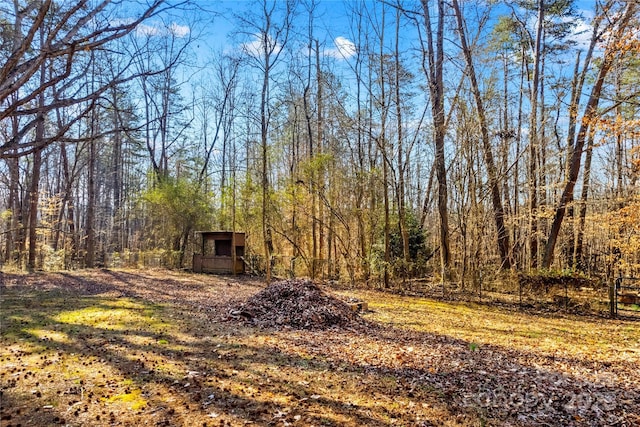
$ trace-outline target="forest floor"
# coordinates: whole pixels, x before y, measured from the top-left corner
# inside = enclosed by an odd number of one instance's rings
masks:
[[[269,297],[263,282],[245,277],[221,277],[165,271],[90,270],[59,273],[16,274],[0,273],[0,426],[245,426],[378,426],[487,425],[640,426],[640,322],[558,314],[535,314],[469,303],[451,302],[359,290],[327,291],[326,295],[364,300],[370,308],[352,321],[324,328],[297,328],[279,316],[273,325],[256,321],[256,294]],[[319,319],[319,314],[307,306],[307,319]]]

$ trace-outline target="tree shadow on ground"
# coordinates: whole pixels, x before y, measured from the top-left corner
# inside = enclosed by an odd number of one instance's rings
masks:
[[[341,342],[348,341],[350,347],[366,347],[372,343],[390,354],[379,360],[370,357],[356,358],[355,364],[379,375],[391,375],[396,378],[405,378],[410,387],[418,385],[436,390],[444,396],[452,412],[471,411],[489,423],[524,425],[636,425],[640,420],[640,391],[637,380],[633,380],[637,367],[637,360],[603,363],[571,357],[559,357],[488,344],[479,345],[470,341],[455,339],[445,335],[408,331],[395,328],[369,330],[367,339],[355,338],[350,334],[346,337],[333,334],[316,337],[320,344],[313,348],[327,358],[345,351]],[[312,340],[306,337],[304,347],[308,349]],[[326,349],[335,346],[336,350],[328,355]]]
[[[312,360],[284,353],[271,346],[238,341],[239,337],[250,335],[253,342],[260,341],[261,332],[229,323],[213,325],[192,324],[202,321],[178,310],[121,298],[114,303],[111,297],[76,294],[77,287],[73,286],[73,295],[48,291],[28,300],[15,293],[4,294],[2,315],[3,340],[9,347],[25,349],[16,360],[36,376],[17,377],[16,383],[3,382],[3,415],[27,424],[39,419],[42,425],[49,425],[63,419],[69,425],[104,425],[116,423],[170,425],[193,425],[194,420],[218,418],[235,425],[249,420],[260,426],[289,423],[331,425],[391,425],[391,418],[402,417],[382,405],[361,407],[346,395],[319,395],[312,389],[313,375],[330,372],[330,365],[320,359]],[[119,320],[112,323],[114,327],[90,325],[82,313],[94,319],[97,313],[122,309],[133,312],[134,320]],[[163,332],[144,330],[145,321],[152,322],[155,317],[170,319],[172,328]],[[341,381],[356,381],[360,371],[351,371],[340,373]],[[64,409],[80,403],[91,408],[66,413]],[[39,390],[39,394],[24,395],[25,386]],[[204,337],[193,333],[207,326],[210,332]],[[327,386],[340,387],[332,377]],[[131,411],[138,401],[145,402]],[[45,377],[50,379],[50,384],[44,384]],[[47,419],[37,418],[44,413]]]
[[[591,369],[587,362],[578,359],[552,360],[547,356],[491,345],[476,347],[470,342],[436,334],[414,332],[372,324],[360,330],[302,331],[259,330],[239,323],[220,321],[223,302],[253,290],[219,284],[231,296],[208,284],[184,283],[174,278],[158,280],[143,274],[103,272],[93,279],[71,274],[38,277],[33,286],[26,282],[4,282],[1,313],[4,373],[0,379],[3,417],[11,416],[10,425],[52,425],[62,420],[69,425],[241,425],[249,421],[256,425],[360,425],[365,426],[479,424],[514,425],[634,425],[632,415],[640,412],[637,386],[620,384],[616,387],[601,381],[584,379],[559,368],[564,365]],[[209,309],[204,316],[197,307]]]

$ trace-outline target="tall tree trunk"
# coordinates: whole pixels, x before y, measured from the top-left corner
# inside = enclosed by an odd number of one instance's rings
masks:
[[[317,270],[319,263],[319,257],[318,226],[319,221],[318,217],[317,176],[317,171],[312,167],[311,174],[310,190],[312,199],[311,204],[312,234],[312,265],[311,274],[314,279],[317,275]],[[321,81],[319,59],[319,42],[315,40],[316,77],[318,105],[322,95],[320,87]],[[315,151],[312,127],[311,126],[311,115],[309,110],[309,115],[307,123],[308,127],[309,145],[309,156],[311,161],[313,161]],[[321,110],[319,105],[317,114],[316,131],[321,131],[321,120],[320,116]],[[309,81],[311,78],[311,63],[309,63]],[[320,138],[320,134],[318,134],[318,139]],[[310,80],[308,84],[310,85]]]
[[[508,233],[504,223],[504,211],[501,197],[497,170],[495,164],[491,146],[487,120],[481,93],[479,87],[470,49],[468,45],[461,12],[459,7],[458,0],[453,0],[453,6],[456,15],[458,30],[474,97],[479,121],[484,158],[487,170],[495,223],[497,232],[497,243],[501,261],[501,266],[506,269],[511,269],[511,262],[509,252],[510,245]]]
[[[22,246],[21,242],[23,234],[22,220],[23,216],[23,209],[21,201],[19,188],[20,184],[20,178],[19,157],[11,157],[4,160],[7,164],[9,173],[9,192],[7,205],[11,212],[11,219],[7,222],[8,230],[6,234],[5,251],[5,262],[19,262],[19,253]],[[12,130],[17,131],[17,117],[12,117]]]
[[[523,105],[525,90],[525,76],[527,68],[525,50],[524,46],[522,46],[521,55],[519,88],[518,95],[518,103],[516,129],[516,144],[513,179],[513,190],[514,210],[513,208],[514,218],[520,217],[520,204],[519,202],[521,193],[520,184],[520,158],[521,146],[523,138],[522,132],[523,124]],[[526,264],[526,258],[524,255],[524,245],[521,240],[519,231],[524,228],[523,223],[519,221],[519,226],[514,226],[513,238],[514,246],[514,255],[519,262],[523,269]]]
[[[273,248],[272,237],[269,218],[269,209],[270,205],[269,201],[270,195],[268,173],[268,125],[267,108],[269,84],[269,69],[268,65],[265,69],[261,94],[261,104],[260,108],[261,120],[261,136],[262,164],[261,173],[262,195],[262,222],[263,244],[266,272],[266,282],[270,283],[272,274],[271,267],[271,256]],[[265,33],[263,43],[268,47],[268,41]]]
[[[9,190],[7,206],[11,213],[11,220],[6,222],[8,230],[6,235],[5,248],[5,262],[15,261],[17,265],[20,260],[20,252],[24,244],[24,228],[21,226],[23,217],[23,207],[21,202],[19,189],[20,185],[20,173],[18,151],[16,147],[11,154],[15,155],[5,158],[9,174]],[[18,2],[14,2],[16,21],[14,27],[13,51],[19,49],[23,37],[21,25],[22,16],[19,12],[20,5]],[[11,135],[17,135],[20,129],[19,117],[16,115],[10,115]],[[12,104],[18,100],[18,93],[13,93],[10,97]]]
[[[515,139],[516,147],[515,155],[517,160],[519,149],[519,142],[511,126],[511,118],[509,114],[509,63],[510,61],[504,53],[502,59],[503,83],[501,124],[500,128],[501,154],[501,161],[502,167],[499,173],[506,175],[503,182],[504,208],[506,218],[516,218],[519,201],[515,198],[512,203],[509,202],[510,188],[510,181],[508,177],[510,158],[510,146]],[[518,252],[514,244],[509,249],[511,263],[511,267],[517,267],[518,257]],[[517,242],[516,233],[517,226],[513,225],[511,235],[512,243]]]
[[[625,170],[624,165],[624,155],[625,151],[624,144],[623,133],[620,129],[616,129],[615,134],[615,159],[616,181],[616,190],[615,192],[620,208],[624,207],[624,176]],[[615,99],[622,99],[622,96],[620,86],[620,79],[619,72],[617,72],[615,78]],[[622,109],[620,105],[616,105],[615,112],[616,122],[621,123],[623,119],[622,116]]]
[[[307,150],[310,162],[313,162],[314,150],[314,144],[313,123],[310,102],[311,74],[312,70],[312,55],[313,41],[310,33],[307,58],[307,79],[304,86],[302,99],[303,103],[303,110],[305,118],[307,145]],[[311,169],[309,178],[308,189],[311,195],[311,226],[312,230],[311,237],[311,250],[310,275],[312,279],[316,277],[316,267],[318,252],[316,206],[317,208],[317,195],[315,189],[316,185],[314,169]],[[317,44],[316,46],[316,60],[318,59]]]
[[[395,66],[395,93],[396,115],[397,137],[397,158],[398,180],[397,198],[398,200],[398,216],[399,228],[402,238],[403,256],[406,263],[410,262],[409,234],[407,229],[405,191],[405,169],[403,143],[403,134],[402,111],[401,93],[400,88],[401,84],[400,77],[401,68],[399,47],[400,43],[400,26],[401,12],[399,8],[396,11],[395,44],[395,50],[394,54]]]
[[[43,111],[45,104],[45,94],[43,90],[37,97],[38,106],[41,110],[38,114],[38,120],[35,131],[35,150],[33,154],[33,162],[31,180],[29,188],[29,222],[28,238],[29,244],[27,264],[27,269],[33,271],[36,267],[37,232],[38,212],[39,190],[42,161],[42,143],[45,138],[45,114]],[[40,86],[44,85],[46,81],[46,64],[44,61],[40,67]],[[44,28],[40,28],[40,42],[44,43]]]
[[[31,179],[29,189],[29,209],[28,222],[29,226],[28,231],[28,250],[27,269],[32,272],[36,267],[37,245],[38,202],[39,200],[39,186],[42,158],[42,148],[37,148],[33,154],[33,161]],[[44,117],[42,117],[36,128],[36,140],[41,141],[44,137]]]
[[[379,52],[378,77],[380,88],[380,110],[381,114],[380,123],[380,134],[377,141],[379,149],[382,155],[383,169],[383,181],[382,185],[383,193],[384,215],[384,256],[383,279],[384,287],[389,289],[390,285],[389,268],[391,260],[390,253],[390,215],[389,192],[389,169],[387,149],[386,122],[389,107],[386,102],[386,89],[384,55],[384,42],[385,12],[383,4],[382,19],[379,34],[380,50]]]
[[[538,265],[538,244],[539,240],[538,231],[538,166],[537,161],[539,144],[538,127],[538,101],[540,89],[540,66],[542,50],[542,39],[544,19],[544,0],[538,0],[537,4],[537,21],[533,60],[534,60],[530,99],[529,142],[528,176],[529,190],[529,224],[530,268],[536,268]]]
[[[293,3],[289,1],[285,2],[284,20],[280,27],[273,22],[274,14],[278,3],[261,0],[261,14],[259,23],[249,19],[243,22],[248,26],[253,27],[260,38],[260,55],[256,58],[262,77],[262,82],[260,104],[260,134],[261,156],[262,212],[261,217],[263,240],[263,250],[266,267],[266,282],[270,283],[272,276],[271,262],[273,247],[271,216],[271,191],[268,172],[269,160],[268,155],[269,131],[271,116],[270,102],[271,98],[270,87],[273,69],[279,59],[279,55],[283,51],[288,39],[293,17]]]
[[[91,130],[92,135],[89,141],[89,157],[87,165],[87,205],[85,231],[86,243],[85,267],[89,268],[93,268],[95,264],[96,238],[95,225],[96,195],[95,177],[96,157],[96,142],[93,134],[95,134],[94,126],[97,126],[96,120],[93,117],[96,113],[92,111]]]
[[[581,73],[580,66],[581,52],[578,52],[574,68],[571,89],[571,97],[568,112],[569,112],[567,138],[567,147],[572,147],[575,142],[579,102],[589,67],[598,36],[597,30],[604,14],[596,17],[594,24],[594,29]],[[584,221],[586,218],[586,201],[588,194],[592,153],[592,147],[587,149],[587,157],[585,161],[585,173],[583,178],[582,201],[580,208],[577,234],[574,240],[573,257],[572,256],[571,266],[581,269],[584,226]],[[567,156],[565,168],[567,172],[569,169],[570,156]],[[593,135],[590,133],[588,146],[591,146],[593,142]],[[572,208],[568,213],[573,216]]]
[[[583,249],[583,245],[587,208],[587,203],[590,186],[591,167],[593,154],[593,147],[594,137],[593,132],[589,132],[586,153],[580,204],[578,226],[574,250],[573,257],[573,264],[579,271],[584,271],[585,267]]]
[[[571,153],[567,180],[560,199],[558,203],[546,246],[543,261],[543,268],[549,268],[551,265],[557,240],[567,207],[573,200],[573,191],[579,175],[582,153],[588,135],[589,127],[598,114],[597,110],[603,86],[607,75],[612,67],[619,49],[614,42],[610,42],[606,46],[602,62],[587,102],[575,143]],[[623,40],[623,36],[636,9],[637,4],[629,1],[616,23],[616,29],[611,36],[612,40]]]
[[[113,225],[110,242],[110,251],[121,252],[123,249],[122,230],[123,220],[123,215],[122,211],[123,207],[122,201],[123,177],[123,141],[121,129],[124,127],[121,118],[122,113],[118,110],[119,106],[119,101],[118,90],[114,87],[112,90],[112,101],[115,108],[112,114],[114,135],[113,142],[113,161],[112,165],[113,187]]]
[[[356,53],[355,76],[357,81],[356,90],[356,100],[357,110],[356,114],[357,126],[356,130],[357,134],[357,168],[356,175],[357,179],[356,184],[356,212],[358,228],[358,236],[359,248],[363,278],[365,282],[369,280],[369,259],[367,247],[367,238],[364,213],[366,204],[365,200],[366,190],[365,180],[366,174],[365,149],[365,132],[363,116],[362,97],[362,70],[363,62],[361,50],[359,48]],[[362,33],[363,32],[362,25],[363,13],[357,13],[358,25],[358,46],[363,46]]]
[[[437,202],[439,217],[441,271],[443,282],[450,279],[451,255],[449,233],[448,202],[448,192],[446,171],[444,143],[445,137],[444,84],[443,76],[444,54],[444,0],[437,0],[438,16],[435,45],[434,43],[432,27],[428,0],[422,0],[422,4],[427,38],[428,74],[430,97],[434,127],[435,161],[436,176],[438,183],[438,202]]]
[[[323,105],[324,101],[323,82],[324,79],[320,64],[319,43],[316,39],[316,54],[317,104],[317,127],[316,131],[317,137],[316,146],[316,152],[318,156],[322,156],[324,141],[324,112]],[[324,204],[317,198],[318,208],[317,214],[318,216],[318,255],[321,261],[322,273],[324,278],[325,248],[325,233]],[[324,198],[324,191],[325,177],[324,166],[321,166],[317,172],[316,178],[317,182],[316,191],[321,193]],[[330,252],[330,247],[326,249]]]
[[[97,156],[96,149],[96,136],[98,133],[98,127],[97,106],[93,107],[90,112],[89,123],[89,149],[87,167],[87,206],[85,230],[86,234],[86,247],[85,266],[92,269],[95,265],[96,237],[95,223],[96,205],[96,190],[95,180]],[[95,57],[92,54],[92,69],[90,86],[90,90],[94,90],[96,79]]]

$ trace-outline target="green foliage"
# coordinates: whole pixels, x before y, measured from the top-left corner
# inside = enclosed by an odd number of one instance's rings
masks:
[[[555,279],[570,278],[568,279],[574,278],[589,279],[589,277],[582,271],[566,268],[564,269],[537,269],[530,272],[527,275],[531,277],[538,277]]]
[[[428,253],[426,245],[427,238],[425,231],[420,226],[418,219],[412,214],[408,213],[406,218],[409,241],[409,255],[412,260],[416,260]],[[390,236],[391,254],[393,258],[403,258],[403,243],[399,225]]]
[[[260,225],[262,192],[261,186],[248,173],[245,179],[237,181],[236,196],[236,229],[245,231],[249,235],[260,235],[261,231]],[[230,212],[234,197],[233,192],[228,189],[223,192],[223,198],[226,211],[221,216],[230,224],[231,217]]]
[[[143,193],[142,200],[147,210],[147,215],[151,221],[151,225],[148,231],[157,246],[178,249],[191,231],[200,228],[206,229],[211,227],[214,211],[212,194],[204,190],[202,186],[189,177],[174,178],[170,177],[165,177],[153,187]]]
[[[311,180],[319,174],[328,169],[331,165],[334,159],[333,155],[329,153],[321,153],[319,154],[315,154],[313,158],[302,162],[301,163],[300,167],[302,171],[302,176],[306,178],[307,180]]]
[[[56,271],[65,269],[66,265],[65,260],[66,254],[64,249],[56,251],[55,252],[51,246],[45,244],[40,247],[40,255],[42,259],[42,266],[43,270],[48,271]]]
[[[427,245],[427,237],[426,233],[420,226],[418,219],[412,213],[407,212],[406,222],[409,241],[409,261],[404,260],[403,247],[403,243],[399,225],[396,217],[396,226],[392,228],[390,235],[390,251],[391,259],[387,266],[384,260],[384,248],[382,230],[380,226],[380,232],[379,243],[373,246],[369,261],[372,271],[380,273],[384,270],[385,265],[389,268],[394,277],[414,277],[426,274],[426,268],[427,256],[431,253],[431,249]]]
[[[493,28],[490,39],[490,44],[491,48],[497,51],[501,50],[510,51],[519,54],[521,45],[526,43],[521,27],[518,23],[512,16],[503,15],[498,17],[497,23]]]

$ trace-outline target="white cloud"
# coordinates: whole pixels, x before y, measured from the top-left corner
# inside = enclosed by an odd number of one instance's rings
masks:
[[[140,36],[155,36],[160,35],[160,31],[161,32],[159,27],[145,24],[140,24],[136,26],[135,33]]]
[[[259,57],[263,54],[264,50],[264,41],[262,36],[258,34],[254,34],[252,41],[242,44],[242,50],[246,53],[252,56]],[[271,36],[267,35],[266,40],[268,50],[277,55],[281,51],[281,47]]]
[[[325,50],[325,55],[336,58],[341,59],[349,59],[356,54],[356,47],[354,43],[348,39],[341,36],[339,36],[334,39],[334,47]]]
[[[135,31],[137,35],[142,36],[167,36],[171,35],[180,38],[186,37],[190,32],[190,28],[187,26],[180,25],[176,23],[172,23],[168,25],[157,25],[153,24],[151,25],[142,23],[137,26]]]
[[[174,35],[180,38],[186,37],[190,32],[190,28],[187,26],[180,25],[176,23],[171,23],[169,27],[169,31]]]
[[[574,25],[571,32],[570,39],[574,41],[578,49],[587,49],[590,44],[593,32],[593,26],[589,23],[590,19],[583,17],[588,13],[581,13],[582,17],[572,18],[565,17],[560,20],[563,22],[573,22]]]

